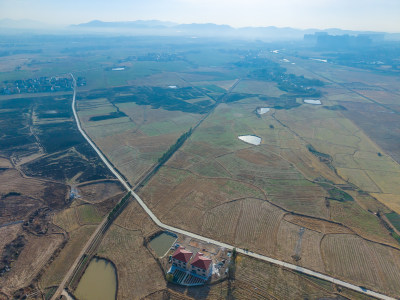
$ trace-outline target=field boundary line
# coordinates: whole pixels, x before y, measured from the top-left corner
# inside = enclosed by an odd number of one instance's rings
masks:
[[[119,179],[121,183],[126,189],[136,200],[150,217],[156,225],[166,230],[167,230],[194,238],[204,242],[212,244],[231,250],[235,248],[238,253],[277,265],[301,273],[315,277],[350,289],[379,299],[388,300],[394,300],[396,299],[373,291],[363,287],[354,285],[327,275],[320,273],[295,265],[266,256],[249,251],[218,241],[178,228],[162,223],[153,213],[140,197],[132,190],[130,186],[111,164],[103,154],[92,141],[81,127],[79,119],[75,109],[76,95],[76,81],[72,74],[70,74],[73,79],[74,85],[74,89],[72,105],[73,114],[78,128],[83,137],[85,138],[101,159],[113,174]],[[57,295],[64,289],[63,282],[57,290],[52,299],[56,299]],[[96,231],[98,231],[104,224],[107,219],[106,217],[101,223]],[[67,273],[65,277],[69,277]],[[67,280],[64,277],[64,282]]]

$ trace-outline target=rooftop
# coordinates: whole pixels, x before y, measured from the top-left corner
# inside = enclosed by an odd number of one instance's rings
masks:
[[[181,246],[179,247],[178,247],[172,256],[172,258],[174,258],[178,260],[186,263],[189,262],[190,258],[192,257],[193,253],[185,249],[185,248]]]
[[[204,257],[202,253],[198,252],[194,258],[191,263],[191,265],[202,269],[205,270],[207,270],[208,269],[210,264],[211,264],[212,260],[206,257]]]

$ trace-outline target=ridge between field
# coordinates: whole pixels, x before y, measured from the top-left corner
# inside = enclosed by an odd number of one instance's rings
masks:
[[[381,299],[388,300],[396,300],[393,298],[367,289],[363,287],[357,286],[352,284],[315,271],[266,256],[249,251],[215,240],[178,228],[162,223],[153,213],[139,196],[134,191],[124,179],[121,174],[117,171],[89,137],[82,128],[76,111],[76,81],[72,73],[69,75],[73,78],[74,88],[72,106],[73,114],[79,131],[98,155],[111,172],[112,172],[125,188],[132,195],[154,222],[161,228],[188,236],[204,242],[212,244],[232,250],[234,247],[238,253],[239,253],[277,265],[308,275],[348,288],[357,292]],[[55,299],[56,296],[64,287],[68,274],[67,274],[52,299]],[[98,226],[101,227],[104,221]]]

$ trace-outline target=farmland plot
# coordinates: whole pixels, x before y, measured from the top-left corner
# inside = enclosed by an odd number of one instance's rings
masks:
[[[17,261],[14,262],[10,272],[6,273],[6,275],[0,278],[0,286],[4,287],[4,292],[10,293],[29,284],[47,262],[56,249],[61,243],[63,239],[62,235],[50,235],[37,237],[30,234],[27,238],[27,242],[20,254]]]
[[[398,283],[400,279],[400,251],[392,248],[369,242],[353,235],[346,235],[339,234],[335,235],[327,235],[321,243],[321,247],[327,271],[337,274],[338,276],[354,282],[363,282],[367,287],[374,288],[378,287],[387,293],[394,295],[398,294]]]
[[[279,226],[279,229],[277,233],[277,255],[285,261],[291,262],[302,266],[306,266],[320,272],[324,272],[324,265],[320,250],[320,242],[324,234],[305,229],[301,227],[282,220]]]

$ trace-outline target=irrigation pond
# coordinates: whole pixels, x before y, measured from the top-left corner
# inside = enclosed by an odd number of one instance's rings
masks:
[[[101,258],[93,258],[89,264],[80,281],[74,293],[78,300],[116,300],[117,285],[117,281],[116,270],[113,264],[109,261],[105,259]]]

